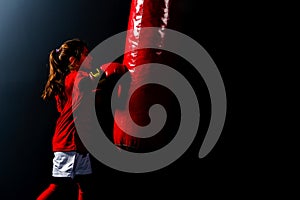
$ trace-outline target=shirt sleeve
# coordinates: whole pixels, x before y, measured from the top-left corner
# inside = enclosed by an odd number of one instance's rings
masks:
[[[96,80],[92,77],[86,72],[80,72],[77,77],[78,81],[78,87],[81,91],[86,92],[93,92],[96,88],[97,84],[96,86]]]
[[[57,110],[60,114],[62,110],[62,105],[58,95],[56,95],[55,98]]]

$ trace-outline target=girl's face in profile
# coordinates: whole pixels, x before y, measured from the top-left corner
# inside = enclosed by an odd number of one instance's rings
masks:
[[[82,68],[90,70],[92,69],[91,63],[92,61],[92,57],[89,53],[88,48],[87,50],[86,46],[81,54],[80,61],[79,59],[79,64]]]

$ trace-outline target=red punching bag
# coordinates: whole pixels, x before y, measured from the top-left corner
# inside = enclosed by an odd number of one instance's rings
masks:
[[[154,84],[147,84],[140,87],[133,92],[131,90],[137,85],[150,76],[149,68],[152,67],[147,65],[143,66],[143,64],[152,63],[166,63],[170,62],[165,55],[166,53],[159,49],[138,49],[144,43],[150,42],[152,37],[159,36],[159,40],[156,44],[158,47],[163,44],[165,35],[160,32],[167,28],[170,17],[170,0],[132,0],[128,24],[128,30],[126,40],[124,57],[123,64],[128,67],[131,78],[129,85],[126,90],[122,89],[120,93],[132,93],[128,98],[130,117],[126,115],[124,110],[120,109],[115,110],[114,119],[119,123],[114,123],[113,134],[113,140],[116,145],[126,150],[138,152],[148,152],[156,150],[167,144],[173,138],[173,129],[176,129],[176,124],[179,124],[180,117],[180,113],[177,108],[177,103],[176,99],[168,89]],[[151,122],[149,115],[149,108],[155,104],[160,104],[165,108],[168,117],[165,125],[158,133],[151,137],[143,138],[143,132],[138,133],[138,136],[132,136],[129,132],[134,132],[135,126],[131,126],[130,120],[139,126],[145,126]],[[141,30],[147,27],[158,27],[157,32],[146,33]],[[143,67],[142,70],[134,70],[138,67]],[[126,127],[126,131],[121,127]]]

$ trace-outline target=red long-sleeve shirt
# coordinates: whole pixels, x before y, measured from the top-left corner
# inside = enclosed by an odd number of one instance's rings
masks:
[[[73,116],[74,109],[77,109],[80,105],[85,91],[80,90],[80,85],[84,82],[91,82],[88,72],[78,71],[73,71],[65,77],[65,89],[66,101],[61,101],[57,95],[56,97],[57,109],[60,114],[57,120],[55,130],[52,141],[52,149],[55,153],[55,151],[68,151],[87,152],[87,151],[80,139],[76,129],[75,124],[76,117]]]

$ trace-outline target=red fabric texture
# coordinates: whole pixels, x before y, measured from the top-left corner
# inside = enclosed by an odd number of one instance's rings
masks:
[[[37,199],[38,200],[44,200],[48,199],[57,191],[58,185],[56,184],[50,184],[49,187],[42,192]]]
[[[56,95],[57,109],[59,113],[60,111],[60,115],[57,120],[55,130],[52,141],[52,147],[53,151],[67,151],[88,152],[84,146],[79,137],[74,123],[76,119],[73,115],[74,109],[76,109],[80,106],[84,93],[79,89],[80,85],[85,79],[89,79],[91,81],[87,72],[80,71],[76,72],[77,71],[73,71],[65,77],[65,89],[66,101],[61,101]]]

